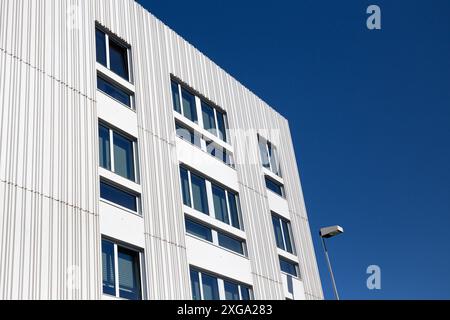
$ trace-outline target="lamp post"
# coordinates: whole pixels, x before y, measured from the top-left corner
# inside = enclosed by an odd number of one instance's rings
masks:
[[[319,233],[322,240],[322,242],[329,270],[336,299],[337,300],[339,300],[339,297],[334,276],[331,265],[325,241],[326,238],[330,238],[340,234],[344,232],[344,229],[340,226],[331,226],[329,227],[321,228]]]

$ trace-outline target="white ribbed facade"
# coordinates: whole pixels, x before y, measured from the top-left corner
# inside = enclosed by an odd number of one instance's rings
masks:
[[[249,288],[253,299],[323,299],[323,295],[292,143],[288,123],[284,118],[138,4],[131,0],[1,0],[0,5],[0,299],[106,299],[115,297],[103,293],[102,238],[137,251],[140,294],[143,299],[192,299],[190,268],[217,277],[219,298],[225,297],[224,279]],[[99,164],[99,123],[128,136],[134,141],[135,180],[131,181]],[[96,60],[96,25],[108,36],[129,45],[130,82],[121,78]],[[184,203],[179,165],[206,180],[208,216]],[[216,183],[227,190],[225,211],[232,212],[229,194],[239,195],[241,229],[217,219],[218,215],[211,189]],[[209,102],[219,112],[227,113],[230,140],[226,143],[206,130],[200,99]],[[107,181],[136,195],[139,204],[135,214],[100,198],[100,181]],[[193,122],[174,110],[171,80],[194,93],[198,122]],[[99,73],[133,95],[133,108],[127,108],[96,88]],[[295,250],[292,254],[277,247],[272,219],[273,213],[290,223]],[[282,177],[263,167],[258,144],[258,135],[271,142],[278,151]],[[206,241],[186,233],[185,216],[213,230],[213,240]],[[205,139],[211,140],[231,154],[235,164],[233,168],[205,152]],[[175,136],[175,121],[203,137],[201,149]],[[216,243],[219,232],[245,243],[242,255],[224,248]],[[121,256],[116,246],[112,289],[120,296],[118,273],[125,268],[116,262]],[[280,269],[279,257],[298,265],[298,277],[289,276]],[[284,186],[285,199],[266,188],[265,175]],[[200,295],[208,294],[203,286]],[[191,187],[193,203],[195,190]]]

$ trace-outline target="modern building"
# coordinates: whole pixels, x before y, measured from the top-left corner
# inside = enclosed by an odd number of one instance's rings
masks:
[[[288,121],[134,1],[130,0],[1,0],[0,5],[0,299],[323,299],[323,296]]]

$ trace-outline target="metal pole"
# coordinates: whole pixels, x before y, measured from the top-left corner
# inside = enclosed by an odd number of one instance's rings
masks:
[[[328,267],[330,274],[333,286],[334,292],[336,299],[336,300],[340,300],[339,297],[336,285],[334,276],[331,265],[329,257],[327,248],[323,237],[321,237],[324,250],[326,259],[327,261]]]

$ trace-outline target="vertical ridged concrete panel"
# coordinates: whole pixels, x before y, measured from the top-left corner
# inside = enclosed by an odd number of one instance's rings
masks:
[[[95,85],[93,73],[95,54],[92,31],[94,24],[87,1],[49,1],[1,0],[0,5],[0,299],[99,299],[101,291],[101,263],[99,239],[97,153],[96,143],[96,108],[94,99]],[[82,19],[77,26],[67,26],[66,16],[74,9]]]

